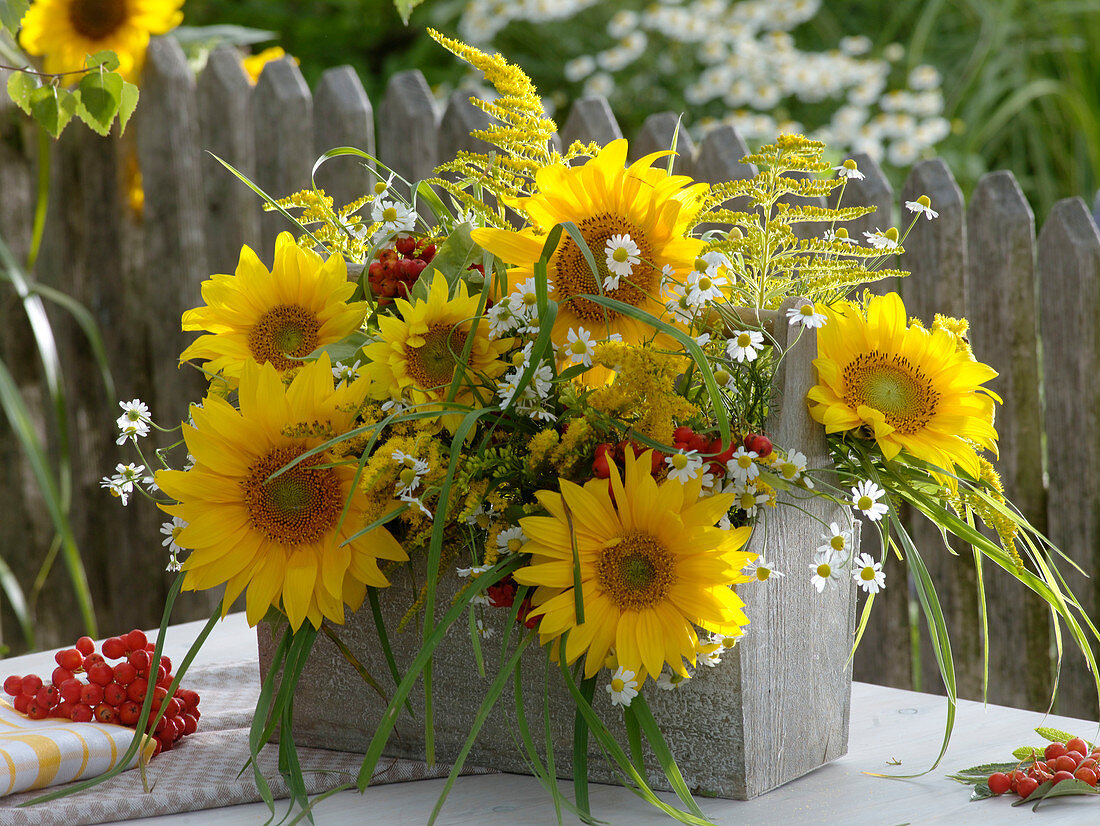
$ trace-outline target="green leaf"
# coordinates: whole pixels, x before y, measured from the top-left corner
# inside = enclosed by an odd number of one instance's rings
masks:
[[[28,115],[32,114],[30,99],[31,94],[39,87],[39,81],[37,77],[26,72],[16,71],[8,78],[7,89],[9,96],[14,103]]]
[[[234,25],[225,24],[199,27],[191,26],[178,26],[170,34],[181,46],[210,48],[223,43],[233,45],[248,45],[276,39],[280,36],[276,32]]]
[[[396,10],[401,17],[404,24],[408,25],[409,20],[412,10],[420,4],[424,0],[394,0]]]
[[[1016,749],[1012,752],[1013,756],[1022,761],[1027,760],[1035,760],[1044,758],[1044,749],[1036,747],[1021,747]]]
[[[985,781],[978,783],[973,787],[970,799],[971,802],[990,798],[995,796]]]
[[[32,92],[30,96],[31,115],[54,139],[58,138],[76,110],[77,101],[74,95],[66,90],[49,87],[40,87]]]
[[[118,56],[114,51],[108,50],[104,50],[91,55],[87,55],[85,59],[85,67],[90,70],[100,68],[107,72],[114,72],[118,70],[120,63]]]
[[[439,248],[431,263],[424,270],[414,286],[409,300],[427,300],[433,272],[439,272],[447,278],[448,284],[452,285],[464,276],[470,265],[480,260],[482,250],[473,242],[470,224],[461,224],[456,226],[447,239]]]
[[[1031,810],[1037,811],[1039,804],[1048,798],[1076,795],[1100,795],[1100,789],[1092,786],[1081,780],[1075,779],[1064,780],[1056,784],[1051,781],[1044,782],[1028,797],[1015,802],[1013,806],[1035,802]]]
[[[136,85],[124,81],[122,89],[119,109],[118,114],[120,130],[120,135],[124,132],[129,120],[136,108],[139,98],[139,91]]]
[[[22,19],[30,5],[30,0],[0,0],[0,26],[13,34],[20,28],[20,24]]]
[[[986,780],[992,773],[999,772],[1009,773],[1019,768],[1019,762],[1005,762],[984,764],[961,770],[957,773],[948,775],[949,778],[965,784],[969,784]]]
[[[1035,727],[1035,732],[1045,739],[1051,742],[1055,742],[1064,743],[1073,738],[1074,735],[1054,728],[1046,727]]]
[[[77,88],[78,103],[76,112],[80,119],[94,131],[102,136],[109,134],[113,122],[119,111],[121,105],[123,82],[121,75],[112,72],[100,71],[92,71],[82,77]]]
[[[344,338],[318,348],[306,356],[306,361],[317,360],[324,352],[328,354],[333,365],[342,362],[352,363],[353,358],[370,339],[365,333],[355,331]]]

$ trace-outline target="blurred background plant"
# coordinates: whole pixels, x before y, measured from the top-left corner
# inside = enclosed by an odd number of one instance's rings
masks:
[[[346,62],[358,69],[373,100],[380,100],[386,80],[397,71],[419,67],[440,97],[467,81],[460,68],[442,58],[422,30],[427,24],[510,55],[551,96],[547,103],[561,121],[578,95],[606,94],[626,135],[655,111],[685,112],[696,133],[728,118],[753,145],[772,136],[777,129],[799,129],[829,142],[837,152],[862,151],[879,158],[898,185],[912,162],[935,155],[945,158],[966,193],[984,172],[1007,167],[1015,173],[1040,219],[1058,198],[1081,194],[1091,202],[1100,166],[1100,4],[1084,0],[833,0],[564,0],[431,0],[416,8],[406,29],[390,0],[191,0],[185,9],[192,24],[229,23],[278,32],[280,45],[300,59],[306,79],[313,81],[327,67]]]

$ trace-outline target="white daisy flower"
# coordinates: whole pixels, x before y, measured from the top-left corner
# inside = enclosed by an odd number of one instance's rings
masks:
[[[509,554],[519,552],[528,540],[520,526],[514,526],[501,531],[498,535],[496,541],[499,552],[503,554]]]
[[[337,362],[332,368],[332,373],[337,382],[343,382],[350,383],[358,378],[361,367],[361,361],[357,359],[353,364],[349,365],[343,362]]]
[[[146,404],[139,399],[134,399],[128,402],[119,401],[119,405],[123,412],[119,419],[120,427],[123,420],[134,422],[140,421],[147,422],[151,422],[151,417],[149,409]]]
[[[488,639],[492,637],[495,629],[485,626],[481,619],[476,619],[476,628],[478,635],[484,639]]]
[[[817,552],[828,550],[834,551],[840,558],[847,558],[851,553],[851,547],[853,539],[852,530],[841,530],[837,522],[832,522],[829,526],[829,532],[822,534],[823,544],[817,548]]]
[[[456,568],[457,575],[461,578],[475,578],[488,571],[493,567],[489,565],[478,565],[480,566],[462,567]]]
[[[717,267],[715,267],[713,275],[709,269],[704,273],[693,271],[688,275],[687,288],[687,302],[694,307],[700,307],[709,302],[720,300],[724,298],[723,288],[728,282],[725,277],[717,274]]]
[[[372,204],[371,218],[373,222],[379,224],[378,233],[382,236],[411,232],[416,226],[416,215],[412,210],[399,202],[387,200],[377,200]]]
[[[819,593],[823,592],[826,586],[835,588],[840,578],[840,568],[841,562],[832,550],[817,550],[814,555],[814,561],[808,566],[813,573],[811,581]]]
[[[668,293],[670,297],[665,306],[673,321],[685,324],[691,324],[695,318],[696,310],[688,301],[688,289],[685,285],[676,283],[672,286]]]
[[[673,283],[677,281],[675,270],[671,266],[667,264],[662,267],[662,275],[660,285],[660,290],[662,293],[667,291]]]
[[[592,358],[594,354],[595,344],[590,333],[583,326],[576,329],[568,329],[565,351],[572,363],[577,364],[582,364],[587,367],[592,366]]]
[[[927,195],[922,195],[915,201],[906,201],[905,206],[909,211],[924,215],[928,221],[938,217],[940,214],[931,208],[930,200]]]
[[[864,235],[873,248],[879,250],[895,250],[899,245],[896,236],[896,230],[891,228],[885,231],[877,229],[873,232],[865,231]]]
[[[787,316],[790,325],[800,324],[805,327],[812,328],[820,328],[824,326],[827,320],[825,314],[818,311],[813,303],[809,303],[787,310]]]
[[[764,582],[774,577],[781,577],[785,575],[784,573],[774,569],[766,560],[762,555],[743,569],[743,573],[748,576],[753,577],[759,581]]]
[[[177,541],[179,533],[189,524],[177,516],[161,525],[160,532],[166,536],[161,545],[167,548],[170,555],[170,560],[166,569],[171,572],[177,572],[182,569],[182,564],[179,560],[177,555],[185,550],[179,546]]]
[[[866,593],[876,594],[885,587],[885,575],[881,563],[877,562],[870,556],[866,554],[861,554],[856,558],[853,573],[853,579]]]
[[[719,269],[724,268],[730,269],[732,266],[728,258],[720,252],[716,251],[711,251],[703,255],[695,260],[694,272],[704,274],[713,277],[717,276]]]
[[[773,462],[773,466],[782,478],[788,481],[797,481],[802,473],[804,473],[807,467],[807,457],[802,453],[798,451],[789,451],[783,459],[778,458],[778,453],[775,454],[777,458]],[[809,483],[809,479],[804,480]]]
[[[686,452],[681,449],[675,454],[666,457],[665,462],[670,468],[667,478],[676,480],[683,484],[697,477],[703,465],[703,460],[697,451]]]
[[[635,672],[623,668],[620,665],[614,673],[610,682],[606,687],[613,705],[629,706],[634,697],[638,695],[638,684],[635,678]]]
[[[752,518],[756,516],[758,506],[765,503],[769,500],[770,495],[766,493],[757,493],[756,485],[751,483],[736,491],[737,495],[734,504],[739,510],[743,511],[748,518]]]
[[[729,358],[739,362],[754,361],[763,345],[763,334],[758,331],[742,331],[733,338],[728,340],[726,351]]]
[[[873,482],[864,480],[851,489],[852,495],[852,506],[859,511],[871,521],[878,521],[890,511],[887,504],[877,501],[885,495],[885,491]]]
[[[833,168],[837,173],[837,178],[847,178],[853,180],[862,180],[866,177],[859,171],[856,162],[852,159],[848,159],[840,166]]]
[[[496,303],[486,313],[489,324],[489,334],[492,339],[500,338],[514,329],[524,320],[522,316],[517,315],[509,301],[501,301]]]
[[[669,691],[676,689],[692,678],[690,673],[686,676],[673,672],[666,665],[656,680],[657,687],[662,690]]]
[[[711,634],[699,639],[696,645],[697,663],[713,668],[720,664],[722,655],[725,649],[721,638],[717,635]]]
[[[845,228],[839,228],[835,230],[831,229],[826,230],[823,237],[826,242],[842,243],[855,246],[858,246],[858,240],[850,238]]]
[[[396,174],[391,173],[388,178],[384,180],[379,177],[379,180],[374,184],[373,191],[375,198],[377,199],[381,198],[388,193]]]
[[[630,278],[633,270],[633,266],[640,263],[640,249],[628,234],[614,234],[606,241],[604,250],[606,267],[614,276]],[[617,279],[614,287],[607,286],[610,279],[605,279],[604,285],[606,289],[616,289],[618,286]]]
[[[127,440],[132,439],[136,442],[137,439],[147,436],[150,431],[148,424],[142,421],[125,421],[121,416],[117,423],[120,429],[119,435],[116,439],[116,445],[123,445]]]
[[[759,476],[759,468],[754,460],[759,457],[755,451],[747,451],[743,446],[739,446],[727,463],[727,472],[737,484],[744,485]]]

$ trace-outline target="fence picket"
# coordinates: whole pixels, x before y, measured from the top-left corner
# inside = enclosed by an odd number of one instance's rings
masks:
[[[311,170],[314,158],[312,95],[294,60],[287,57],[266,65],[253,92],[252,107],[255,141],[255,183],[272,198],[279,199],[309,186]],[[277,212],[263,213],[260,221],[262,257],[268,264],[272,259],[276,237],[280,232],[291,230],[292,226]]]
[[[589,142],[595,141],[603,146],[624,136],[606,99],[601,96],[587,96],[575,101],[560,133],[563,144],[567,148],[575,141]]]
[[[231,47],[220,47],[213,52],[197,81],[198,107],[202,154],[200,160],[204,192],[204,219],[207,264],[214,273],[234,272],[242,243],[258,249],[260,241],[260,213],[256,196],[217,161],[214,155],[229,163],[247,176],[255,176],[255,148],[251,104],[252,87],[237,50]]]
[[[1100,511],[1100,417],[1100,384],[1096,378],[1100,360],[1100,337],[1096,319],[1100,309],[1100,235],[1082,198],[1072,198],[1056,202],[1038,237],[1038,267],[1040,282],[1040,329],[1042,334],[1048,465],[1048,526],[1050,539],[1091,576],[1097,571],[1100,530],[1096,516]],[[1095,691],[1084,670],[1082,658],[1069,650],[1064,659],[1057,713],[1095,718],[1097,711]],[[1097,580],[1070,571],[1064,565],[1066,580],[1094,621],[1098,605]]]
[[[439,162],[437,137],[439,122],[430,88],[423,76],[417,69],[395,74],[388,83],[378,114],[376,140],[380,159],[401,176],[413,183],[429,176]],[[397,189],[407,195],[406,189],[402,186]]]
[[[639,132],[630,145],[629,159],[633,161],[653,152],[667,151],[672,148],[674,136],[676,140],[676,155],[672,168],[673,174],[688,174],[695,152],[695,144],[679,115],[670,112],[652,114],[646,118]],[[662,157],[653,166],[665,169],[668,160]]]
[[[348,65],[327,70],[322,74],[314,96],[314,156],[319,157],[325,152],[336,147],[351,146],[373,156],[376,150],[375,143],[373,109],[362,83],[355,71]],[[316,185],[332,197],[337,208],[350,203],[368,192],[376,179],[372,172],[374,164],[353,156],[329,158],[316,172]]]

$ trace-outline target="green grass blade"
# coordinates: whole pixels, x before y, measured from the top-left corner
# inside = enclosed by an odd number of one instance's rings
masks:
[[[701,818],[705,816],[691,794],[668,745],[643,695],[639,693],[632,701],[629,708],[644,734],[668,781],[679,798],[692,813]],[[638,769],[642,770],[644,764],[640,764]]]
[[[384,617],[381,612],[381,608],[378,596],[378,588],[368,587],[367,592],[369,602],[380,644],[395,685],[400,684],[402,676],[396,662],[386,629]],[[406,699],[405,707],[411,717],[416,718],[410,702]]]
[[[7,597],[9,606],[16,617],[25,641],[33,651],[35,647],[35,640],[34,625],[31,619],[25,595],[17,579],[4,559],[0,555],[0,586]]]

